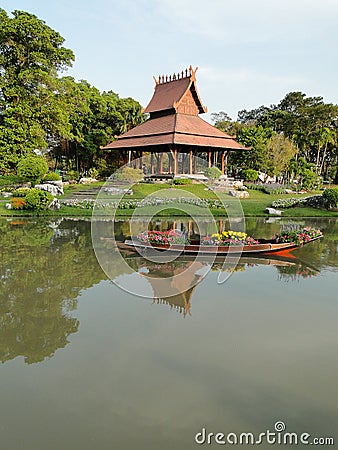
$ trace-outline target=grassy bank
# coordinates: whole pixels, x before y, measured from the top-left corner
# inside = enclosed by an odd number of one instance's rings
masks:
[[[221,193],[216,195],[213,191],[208,189],[205,184],[196,184],[172,187],[170,184],[151,184],[141,183],[132,186],[133,194],[124,196],[124,201],[139,201],[148,196],[159,197],[163,194],[163,190],[167,189],[177,197],[177,190],[182,191],[182,195],[186,197],[197,198],[210,201],[220,199],[226,204],[230,202],[232,198],[229,194]],[[265,211],[267,207],[271,207],[273,201],[279,199],[289,198],[296,195],[302,197],[315,194],[316,193],[298,194],[269,194],[256,190],[249,190],[249,199],[242,199],[241,203],[245,217],[267,217],[268,215]],[[338,210],[328,210],[309,207],[294,207],[283,210],[282,217],[338,217]],[[97,193],[104,183],[95,183],[95,185],[70,185],[65,188],[65,195],[59,198],[65,200],[71,197],[76,198],[77,192],[80,199],[84,191],[93,193],[92,200],[94,200]],[[46,212],[45,215],[54,216],[69,216],[74,217],[91,216],[92,212],[91,208],[72,207],[63,205],[60,210]],[[5,205],[9,200],[4,200],[0,202],[0,216],[30,216],[35,214],[28,211],[6,210]],[[226,210],[219,208],[211,208],[207,210],[197,207],[192,209],[194,214],[207,217],[210,213],[217,217],[226,215]],[[185,214],[180,210],[174,207],[168,206],[165,210],[155,215],[160,216],[166,215],[176,216],[181,216]],[[120,208],[116,210],[115,215],[119,217],[130,217],[133,213],[133,209],[124,209]],[[143,208],[141,212],[145,215],[152,215],[156,210],[151,207]],[[106,195],[106,199],[113,199],[113,196]],[[102,215],[107,215],[106,211],[102,210]],[[108,215],[112,215],[112,211],[108,211]]]

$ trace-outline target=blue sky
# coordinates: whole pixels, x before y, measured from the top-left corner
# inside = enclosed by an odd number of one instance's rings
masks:
[[[338,0],[119,0],[60,0],[53,2],[42,0],[1,0],[1,7],[9,13],[16,9],[30,12],[42,19],[65,38],[65,46],[73,50],[76,57],[75,65],[65,74],[72,75],[76,80],[85,79],[101,90],[112,90],[122,97],[132,96],[145,107],[152,95],[154,83],[152,76],[180,71],[191,65],[198,66],[197,80],[200,96],[210,112],[204,118],[210,121],[210,113],[223,110],[235,119],[239,110],[277,103],[290,91],[301,91],[310,96],[323,96],[325,101],[338,104],[337,76],[338,72]]]

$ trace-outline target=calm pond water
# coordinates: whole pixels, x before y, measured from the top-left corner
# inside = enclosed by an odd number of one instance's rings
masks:
[[[222,262],[206,263],[202,261],[178,283],[170,283],[171,297],[161,298],[156,278],[177,275],[192,263],[184,258],[163,264],[125,253],[126,265],[113,264],[110,275],[123,284],[127,279],[132,290],[144,289],[148,296],[140,297],[127,292],[108,279],[98,263],[92,247],[90,221],[59,219],[52,220],[1,219],[0,370],[0,450],[101,450],[110,449],[167,450],[223,447],[215,444],[198,445],[193,438],[204,428],[213,433],[273,432],[276,421],[283,421],[288,432],[309,433],[312,437],[334,437],[337,449],[338,385],[338,326],[338,219],[309,219],[300,223],[320,227],[324,233],[324,238],[294,251],[296,258],[284,260],[276,258],[241,259],[223,283],[218,283]],[[280,228],[280,221],[269,223],[260,218],[247,221],[247,232],[254,237],[269,237]],[[187,228],[192,226],[185,221],[162,221],[151,224],[155,228]],[[128,221],[116,223],[116,235],[122,239],[128,232]],[[109,253],[109,241],[102,239],[102,248]],[[109,224],[102,222],[102,230],[109,230]],[[264,443],[259,448],[274,447]]]

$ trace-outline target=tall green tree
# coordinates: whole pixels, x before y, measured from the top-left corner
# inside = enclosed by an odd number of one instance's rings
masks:
[[[5,10],[0,9],[0,152],[0,173],[9,172],[13,169],[21,156],[35,149],[43,149],[47,144],[47,137],[52,134],[69,135],[70,129],[67,110],[64,103],[64,99],[60,92],[61,87],[58,74],[72,65],[74,58],[73,52],[63,46],[64,40],[60,34],[52,29],[42,20],[27,12],[15,10],[10,17]]]
[[[297,147],[299,156],[304,158],[307,163],[315,165],[317,174],[334,177],[333,170],[335,171],[338,163],[337,142],[336,138],[338,129],[338,106],[330,103],[325,103],[322,97],[307,97],[303,92],[290,92],[280,101],[278,105],[272,105],[269,107],[262,106],[251,111],[244,110],[239,112],[238,116],[238,120],[247,126],[261,126],[265,129],[270,129],[294,142]]]
[[[266,129],[261,126],[250,126],[241,128],[237,134],[236,139],[243,145],[249,149],[248,151],[234,152],[231,155],[231,164],[232,164],[242,169],[250,169],[262,171],[270,175],[274,175],[274,170],[272,162],[268,155],[268,145],[273,133],[271,129]]]
[[[63,77],[61,81],[63,88],[63,94],[67,103],[67,109],[69,113],[70,135],[66,138],[54,136],[54,147],[52,153],[55,159],[55,164],[59,167],[62,160],[66,158],[66,168],[75,170],[82,173],[95,166],[100,170],[105,160],[105,152],[101,150],[101,147],[114,140],[116,136],[126,131],[145,120],[141,105],[132,98],[123,99],[112,91],[100,93],[98,89],[84,80],[77,82],[71,77]]]

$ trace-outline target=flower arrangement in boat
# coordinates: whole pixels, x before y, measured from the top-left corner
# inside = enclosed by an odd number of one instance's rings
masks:
[[[306,227],[299,230],[289,230],[291,231],[285,230],[280,232],[274,235],[273,238],[277,243],[287,243],[292,242],[298,245],[301,245],[311,241],[311,240],[322,236],[322,233],[320,229],[310,227]]]
[[[143,243],[146,244],[169,245],[169,246],[174,245],[185,245],[189,244],[189,240],[183,233],[178,230],[159,231],[153,230],[155,231],[146,231],[142,232],[137,235],[137,239]]]
[[[258,241],[243,232],[239,232],[228,230],[230,231],[223,231],[222,233],[218,233],[206,236],[201,239],[201,245],[229,246],[230,245],[255,245],[259,243]]]

